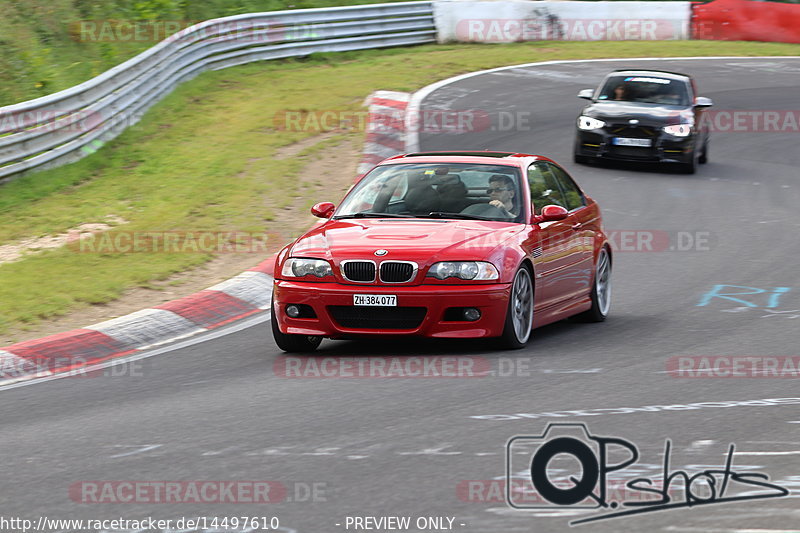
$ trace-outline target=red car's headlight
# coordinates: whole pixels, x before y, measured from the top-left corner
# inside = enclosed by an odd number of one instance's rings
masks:
[[[499,279],[499,272],[493,264],[487,262],[475,261],[465,261],[453,262],[450,261],[446,262],[438,262],[431,266],[426,276],[442,280],[453,277],[465,280],[492,280]]]
[[[321,259],[299,258],[290,258],[284,264],[281,273],[283,277],[304,277],[309,275],[321,278],[333,275],[332,269],[329,262]]]

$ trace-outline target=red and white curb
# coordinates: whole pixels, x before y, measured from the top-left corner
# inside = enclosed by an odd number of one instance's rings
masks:
[[[366,138],[361,162],[358,168],[358,176],[361,177],[381,161],[387,158],[403,153],[405,149],[406,119],[406,110],[412,95],[409,93],[379,90],[374,92],[366,99],[365,103],[368,107],[368,121]]]
[[[197,293],[147,309],[89,326],[0,348],[0,386],[73,371],[110,360],[120,358],[214,329],[270,308],[273,279],[274,258],[269,258],[252,269]]]

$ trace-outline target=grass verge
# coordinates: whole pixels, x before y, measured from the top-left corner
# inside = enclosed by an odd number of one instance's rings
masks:
[[[200,21],[247,13],[373,3],[373,0],[209,0],[197,1],[175,0],[125,0],[103,1],[73,0],[2,0],[0,23],[0,107],[53,93],[83,82],[151,47],[171,33]]]
[[[34,174],[0,186],[0,245],[42,235],[61,233],[82,223],[102,222],[110,215],[130,221],[123,226],[126,231],[232,231],[280,234],[289,226],[280,211],[326,180],[324,175],[300,176],[299,171],[320,147],[306,149],[294,157],[278,159],[277,150],[320,133],[316,131],[281,131],[272,120],[285,111],[360,111],[364,98],[374,89],[411,91],[450,75],[511,64],[559,59],[626,57],[729,55],[735,56],[798,55],[800,45],[761,43],[678,41],[674,42],[549,42],[502,45],[445,45],[324,55],[304,60],[252,64],[203,75],[182,86],[148,112],[142,121],[93,155],[71,165]],[[0,331],[69,312],[79,307],[111,301],[128,288],[143,286],[211,260],[210,253],[76,253],[73,249],[63,248],[29,255],[19,261],[0,265]],[[351,130],[330,135],[320,146],[348,141],[364,133]]]

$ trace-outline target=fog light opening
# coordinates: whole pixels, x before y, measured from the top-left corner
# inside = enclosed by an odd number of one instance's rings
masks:
[[[476,308],[464,308],[463,312],[463,316],[464,320],[469,321],[477,321],[481,316],[481,312]]]
[[[286,306],[286,313],[289,317],[293,318],[297,318],[300,316],[301,312],[298,306],[291,304]]]

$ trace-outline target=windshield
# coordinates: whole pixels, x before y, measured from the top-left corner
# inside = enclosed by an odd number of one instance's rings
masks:
[[[642,76],[613,76],[608,78],[598,96],[597,100],[636,102],[686,106],[690,103],[685,82],[656,76]]]
[[[456,163],[448,164],[420,163],[381,166],[374,169],[359,182],[343,201],[334,218],[368,217],[383,216],[425,218],[442,218],[511,221],[522,221],[519,171],[517,167],[502,165]]]

